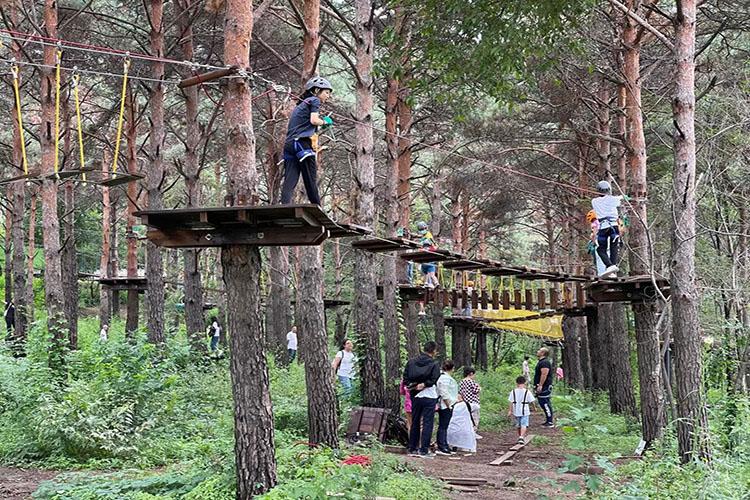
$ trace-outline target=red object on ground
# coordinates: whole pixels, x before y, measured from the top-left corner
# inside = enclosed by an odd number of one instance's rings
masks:
[[[370,456],[362,455],[351,455],[342,461],[342,465],[359,465],[363,467],[371,466],[372,461]]]

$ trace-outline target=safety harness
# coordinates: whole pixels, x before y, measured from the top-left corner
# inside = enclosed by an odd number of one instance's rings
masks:
[[[532,403],[530,402],[526,402],[526,400],[528,393],[528,389],[525,389],[525,390],[522,402],[521,400],[522,410],[522,415],[523,417],[525,413],[523,404],[524,405],[529,405]],[[517,403],[516,396],[516,390],[514,389],[512,393],[513,393],[513,400],[514,410]]]

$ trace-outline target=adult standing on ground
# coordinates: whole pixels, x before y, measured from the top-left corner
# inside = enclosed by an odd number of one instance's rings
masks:
[[[290,364],[295,360],[297,352],[298,347],[297,328],[296,326],[292,326],[291,330],[288,332],[286,337],[287,341],[287,347]]]
[[[409,438],[408,455],[426,458],[433,458],[434,454],[429,452],[429,448],[434,424],[435,407],[438,402],[438,395],[436,384],[440,376],[440,369],[438,363],[434,359],[437,349],[437,344],[433,341],[429,341],[423,346],[423,351],[418,357],[408,361],[403,374],[404,382],[410,392],[412,403],[412,424]]]
[[[530,356],[526,355],[522,364],[522,374],[528,382],[530,379],[530,371],[529,362]]]
[[[554,427],[553,416],[553,412],[551,404],[552,380],[552,365],[549,359],[549,348],[543,347],[537,351],[538,362],[535,368],[534,383],[534,387],[539,405],[545,414],[546,420],[542,426],[547,427]]]
[[[437,382],[437,387],[439,398],[439,411],[438,409],[439,422],[437,434],[437,454],[444,455],[451,455],[452,453],[448,444],[447,435],[454,405],[459,401],[459,393],[458,384],[455,380],[452,375],[454,368],[454,361],[447,359],[443,362],[441,374]]]
[[[353,352],[353,341],[346,339],[341,350],[337,352],[332,363],[332,367],[343,389],[343,395],[348,398],[351,393],[353,385],[353,380],[355,376],[355,367],[356,357]]]

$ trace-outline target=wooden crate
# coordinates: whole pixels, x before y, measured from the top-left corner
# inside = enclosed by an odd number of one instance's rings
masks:
[[[346,439],[350,442],[356,442],[361,441],[369,436],[376,437],[379,441],[384,442],[385,440],[388,418],[391,412],[389,409],[366,407],[356,407],[351,410],[349,425],[346,434]]]

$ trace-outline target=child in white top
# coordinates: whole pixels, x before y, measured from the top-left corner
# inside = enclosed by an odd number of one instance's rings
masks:
[[[618,208],[621,204],[622,196],[613,196],[611,193],[611,187],[608,181],[600,181],[597,186],[597,190],[602,194],[598,197],[591,200],[592,207],[597,217],[599,223],[599,227],[597,235],[597,253],[606,267],[605,271],[601,275],[602,277],[615,275],[620,270],[617,266],[619,243],[620,245],[620,237],[618,221],[619,217]]]
[[[525,444],[525,438],[529,424],[529,418],[531,411],[530,405],[536,401],[532,392],[526,388],[526,378],[522,376],[516,377],[516,388],[510,392],[508,399],[509,405],[508,416],[514,418],[516,426],[518,430],[518,444]]]

